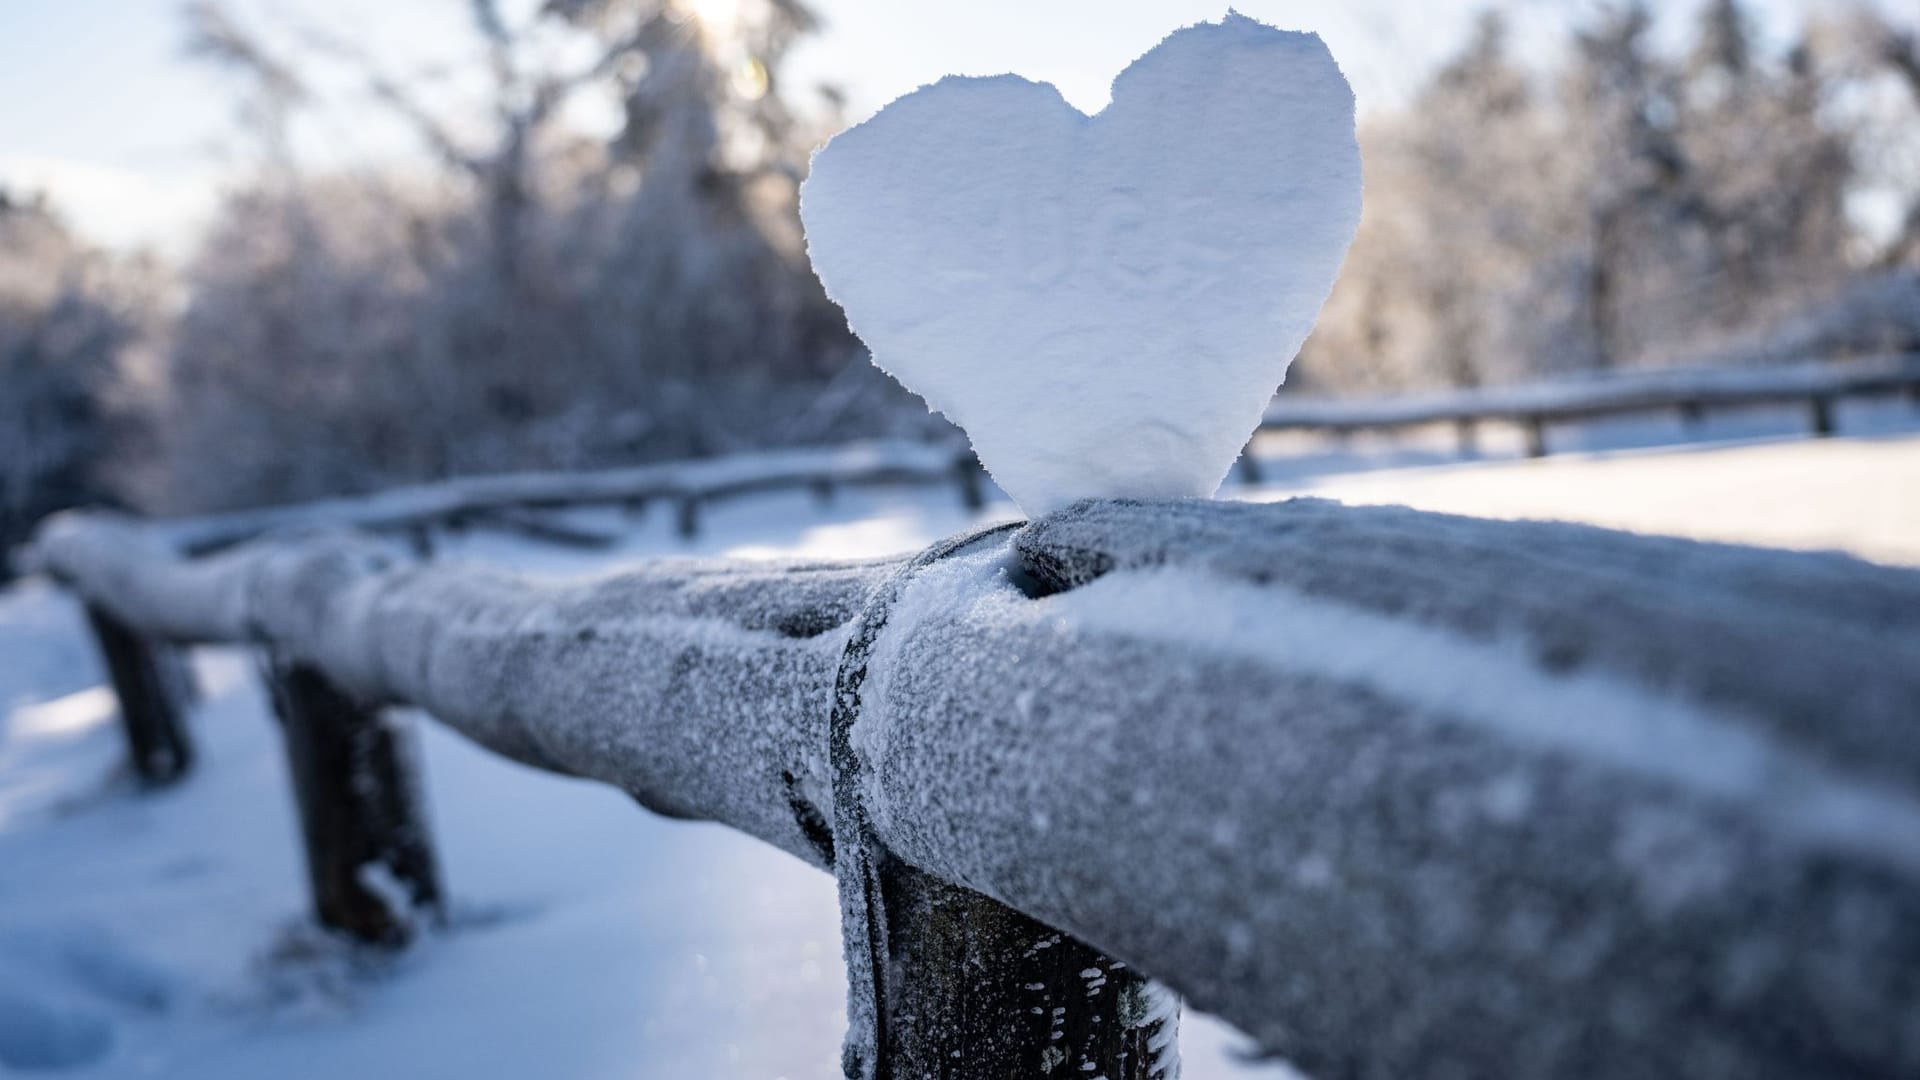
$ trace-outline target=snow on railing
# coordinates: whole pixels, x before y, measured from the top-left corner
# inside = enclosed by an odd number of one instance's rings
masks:
[[[678,533],[696,536],[703,505],[751,494],[803,488],[828,497],[836,488],[869,485],[956,485],[964,505],[975,510],[985,503],[987,478],[976,455],[958,441],[922,442],[882,440],[822,448],[789,449],[594,471],[493,474],[389,489],[380,492],[151,523],[146,532],[189,554],[207,554],[262,535],[332,527],[405,533],[423,553],[430,549],[435,527],[491,527],[554,543],[587,547],[611,545],[615,537],[565,523],[540,512],[617,505],[636,510],[657,503],[673,505]],[[1474,426],[1482,421],[1510,420],[1528,427],[1530,454],[1546,453],[1545,424],[1615,414],[1675,408],[1693,423],[1710,407],[1806,401],[1816,434],[1832,434],[1831,402],[1840,397],[1906,392],[1920,402],[1920,354],[1844,364],[1816,364],[1758,370],[1696,369],[1437,394],[1348,400],[1278,397],[1266,413],[1260,429],[1352,432],[1452,422],[1458,425],[1465,450],[1474,446]],[[1260,471],[1250,446],[1241,460],[1243,480],[1258,484]]]
[[[595,471],[514,473],[469,477],[385,490],[377,493],[180,519],[153,529],[184,552],[205,554],[267,533],[318,528],[351,528],[407,532],[425,546],[427,530],[436,525],[488,525],[565,543],[592,544],[601,538],[529,515],[531,511],[597,506],[641,507],[656,502],[674,505],[678,531],[684,536],[696,535],[702,505],[747,494],[806,488],[828,496],[836,487],[884,484],[956,484],[966,505],[975,509],[984,501],[984,480],[977,459],[959,443],[889,440],[819,448],[790,449]]]
[[[400,942],[441,893],[393,706],[412,705],[502,756],[619,787],[656,812],[727,823],[839,875],[852,987],[849,1068],[857,1076],[1169,1076],[1173,1010],[1150,976],[1316,1076],[1912,1077],[1920,1068],[1920,574],[1852,559],[1302,500],[1285,504],[1103,501],[948,542],[913,559],[817,563],[666,560],[596,580],[548,584],[454,562],[419,562],[395,545],[352,533],[257,541],[197,559],[129,520],[70,515],[43,531],[33,555],[149,661],[181,641],[246,642],[262,648],[288,738],[320,918],[367,940]],[[113,671],[127,710],[168,680]]]
[[[1606,377],[1428,394],[1346,400],[1278,396],[1263,418],[1261,430],[1317,430],[1348,432],[1454,423],[1465,451],[1473,449],[1476,424],[1487,421],[1514,422],[1526,427],[1530,457],[1547,453],[1546,425],[1620,414],[1676,410],[1688,424],[1698,423],[1707,409],[1774,404],[1805,403],[1812,432],[1823,436],[1833,434],[1832,402],[1844,397],[1905,393],[1920,403],[1920,353],[1836,363],[1819,363],[1759,369],[1702,368],[1612,375]]]

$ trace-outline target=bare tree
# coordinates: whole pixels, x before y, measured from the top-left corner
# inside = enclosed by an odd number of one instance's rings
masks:
[[[390,70],[363,41],[309,27],[248,28],[212,2],[192,9],[195,52],[244,74],[267,164],[258,181],[232,199],[189,276],[193,298],[175,348],[175,502],[200,506],[291,498],[463,471],[584,465],[702,453],[763,441],[855,355],[850,337],[808,269],[798,235],[797,187],[815,131],[795,114],[777,82],[785,51],[815,23],[794,0],[747,0],[729,21],[701,17],[679,0],[550,0],[517,24],[494,0],[463,0],[486,77],[478,106],[457,111],[407,73]],[[301,118],[326,106],[309,87],[345,79],[361,86],[361,101],[411,128],[424,152],[414,174],[315,175],[297,160]],[[585,99],[613,109],[621,120],[611,137],[588,137],[566,123],[569,107]],[[231,453],[232,439],[259,440],[244,456]]]
[[[1877,192],[1894,206],[1893,227],[1880,241],[1872,255],[1874,265],[1883,270],[1920,267],[1920,25],[1902,25],[1878,9],[1855,3],[1816,20],[1809,45],[1814,61],[1830,69],[1830,77],[1845,92],[1827,106],[1845,111],[1847,122],[1860,133],[1858,152]]]
[[[138,432],[129,352],[151,326],[151,294],[140,287],[136,268],[118,265],[81,245],[42,201],[25,199],[0,189],[0,553],[20,541],[38,518],[66,506],[118,500],[114,458]]]
[[[1741,0],[1713,0],[1701,11],[1688,47],[1673,55],[1654,46],[1651,15],[1641,3],[1610,4],[1574,28],[1565,57],[1548,65],[1524,65],[1510,53],[1500,19],[1490,15],[1460,54],[1439,69],[1405,110],[1369,121],[1362,133],[1368,173],[1368,210],[1341,281],[1304,359],[1304,378],[1332,388],[1444,383],[1461,386],[1562,372],[1718,358],[1783,359],[1764,339],[1792,340],[1813,353],[1851,350],[1866,340],[1904,339],[1900,281],[1853,283],[1902,257],[1900,243],[1874,254],[1849,201],[1873,183],[1920,194],[1912,178],[1862,165],[1892,141],[1866,119],[1846,113],[1859,80],[1889,77],[1910,41],[1877,17],[1846,23],[1851,52],[1823,43],[1822,32],[1770,49]],[[1884,321],[1889,332],[1827,333],[1842,312]]]

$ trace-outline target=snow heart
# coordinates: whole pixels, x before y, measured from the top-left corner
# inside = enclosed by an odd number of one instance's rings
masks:
[[[814,268],[880,366],[966,429],[987,469],[1030,516],[1091,496],[1208,496],[1223,480],[1312,327],[1358,224],[1362,185],[1352,93],[1331,55],[1316,35],[1284,32],[1231,12],[1223,22],[1179,29],[1116,77],[1109,107],[1089,118],[1051,87],[1016,77],[948,78],[903,97],[819,150],[802,193],[801,212]]]

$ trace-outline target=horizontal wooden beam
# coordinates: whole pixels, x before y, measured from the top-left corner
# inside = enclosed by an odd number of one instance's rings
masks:
[[[852,745],[862,757],[862,801],[876,839],[907,867],[990,898],[1174,988],[1317,1076],[1910,1077],[1920,1068],[1920,632],[1920,574],[1836,555],[1766,551],[1540,523],[1499,522],[1302,500],[1276,505],[1126,501],[1083,504],[915,573],[875,641]],[[155,553],[128,523],[73,519],[42,541],[44,559],[89,600],[158,636],[263,641],[363,703],[413,703],[496,753],[617,786],[662,813],[722,821],[822,866],[834,857],[821,825],[834,819],[828,734],[836,672],[854,618],[903,561],[812,563],[670,561],[589,583],[550,584],[457,564],[423,566],[353,537],[258,545],[197,562]]]
[[[430,525],[493,517],[503,524],[528,523],[527,511],[600,506],[634,506],[653,499],[698,505],[768,491],[809,489],[824,483],[841,486],[954,484],[971,507],[978,496],[969,476],[956,477],[956,469],[972,455],[953,442],[928,443],[891,440],[821,448],[803,448],[592,471],[514,473],[467,477],[292,505],[257,508],[155,523],[150,534],[189,555],[205,555],[269,534],[344,528],[403,533]]]
[[[1317,430],[1342,433],[1451,423],[1497,421],[1536,426],[1647,412],[1680,411],[1691,426],[1709,408],[1731,408],[1787,404],[1807,406],[1818,413],[1834,400],[1847,397],[1920,393],[1920,354],[1851,362],[1754,369],[1690,369],[1623,374],[1604,378],[1350,400],[1305,398],[1282,394],[1267,411],[1260,426],[1264,430]],[[1831,433],[1830,419],[1820,434]]]

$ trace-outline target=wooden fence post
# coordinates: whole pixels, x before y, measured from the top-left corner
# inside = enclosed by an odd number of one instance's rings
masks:
[[[432,529],[430,522],[421,521],[410,524],[406,530],[410,548],[415,557],[423,560],[433,558],[435,547]]]
[[[970,511],[977,511],[983,508],[986,502],[984,486],[985,470],[976,453],[969,450],[955,461],[955,474],[963,506]]]
[[[990,1080],[1050,1076],[1138,1080],[1169,1080],[1177,1074],[1177,1000],[1119,962],[986,896],[935,878],[898,859],[874,834],[862,794],[865,766],[851,739],[873,646],[904,586],[920,569],[1015,527],[1006,523],[975,530],[930,546],[870,597],[841,656],[828,735],[834,802],[829,851],[840,893],[850,992],[850,1030],[842,1067],[849,1080]]]
[[[1108,1080],[1168,1080],[1176,1074],[1178,998],[1116,961],[989,898],[942,882],[881,853],[879,862],[882,941],[869,943],[879,972],[872,1030],[865,1045],[876,1047],[877,1057],[867,1063],[856,1049],[846,1064],[847,1076],[875,1080],[1003,1080],[1015,1077],[1104,1077]]]
[[[1472,418],[1459,418],[1455,422],[1457,445],[1459,456],[1466,458],[1478,457],[1478,438],[1477,425]]]
[[[270,657],[265,674],[283,733],[302,831],[314,909],[320,923],[368,944],[399,948],[413,938],[418,915],[438,916],[442,896],[418,784],[413,749],[407,732],[391,723],[380,710],[352,700],[312,667]]]
[[[1547,453],[1544,418],[1538,415],[1529,415],[1524,421],[1526,436],[1526,456],[1530,458],[1543,458]]]
[[[1251,486],[1256,486],[1264,483],[1264,471],[1254,452],[1254,445],[1257,440],[1258,432],[1244,446],[1238,462],[1242,483]]]
[[[190,771],[195,754],[186,724],[187,707],[193,695],[191,677],[179,649],[142,635],[103,608],[90,604],[84,608],[119,703],[121,722],[134,772],[143,784],[157,787],[175,783]]]
[[[1815,395],[1809,399],[1811,428],[1814,435],[1818,437],[1827,437],[1834,434],[1835,428],[1832,411],[1833,399],[1824,395]]]

